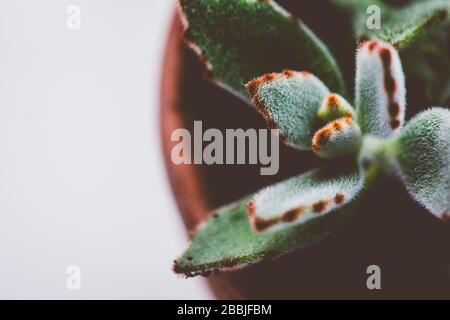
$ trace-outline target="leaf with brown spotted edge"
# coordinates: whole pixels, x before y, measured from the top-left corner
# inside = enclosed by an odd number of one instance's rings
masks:
[[[245,0],[182,0],[181,4],[192,28],[190,30],[202,45],[193,49],[209,60],[210,71],[220,72],[213,75],[224,85],[241,93],[240,81],[249,76],[246,88],[253,103],[271,127],[280,129],[282,140],[292,147],[302,150],[311,150],[324,159],[343,157],[342,162],[332,161],[330,168],[313,170],[261,190],[251,197],[219,210],[196,231],[187,250],[175,263],[174,271],[189,276],[208,275],[214,272],[235,270],[268,258],[274,258],[317,241],[336,229],[353,209],[363,191],[382,173],[398,173],[412,197],[439,218],[450,219],[450,110],[443,108],[433,108],[416,116],[404,128],[406,101],[405,79],[399,55],[394,46],[378,39],[362,42],[358,49],[355,83],[355,110],[344,98],[328,89],[329,79],[319,72],[315,75],[309,72],[279,71],[285,60],[272,64],[272,56],[266,61],[256,59],[245,65],[235,59],[261,53],[264,57],[265,51],[253,52],[236,45],[236,37],[229,35],[229,30],[215,30],[211,33],[201,33],[202,28],[225,25],[235,31],[244,25],[254,28],[243,35],[250,36],[250,41],[258,40],[269,29],[276,36],[285,24],[286,14],[271,1]],[[418,37],[426,28],[404,22],[405,31],[391,34],[391,43],[399,47]],[[411,9],[412,19],[421,19],[428,14],[437,14],[439,23],[447,11],[446,6],[450,0],[430,0],[431,5],[419,13]],[[266,23],[277,22],[273,28],[257,28],[253,14],[261,15]],[[225,59],[227,70],[221,70],[216,63]],[[359,8],[366,1],[347,0]],[[259,66],[255,67],[254,62],[261,63],[261,73]],[[427,28],[435,23],[426,22]]]
[[[353,201],[364,188],[364,176],[358,169],[350,170],[346,172],[334,170],[330,168],[324,168],[320,169],[316,169],[263,189],[253,196],[248,205],[248,211],[251,224],[255,230],[260,231],[283,229],[290,225],[303,224],[307,222],[329,214],[335,210],[345,206]]]
[[[266,120],[270,128],[280,129],[282,141],[295,148],[302,150],[310,150],[312,138],[316,130],[316,125],[318,118],[317,113],[329,91],[323,82],[308,72],[299,72],[286,70],[281,73],[273,73],[264,75],[249,82],[246,87],[254,105],[258,111]]]
[[[356,201],[347,206],[328,214],[319,214],[315,218],[282,230],[269,232],[255,232],[249,222],[247,211],[248,198],[227,207],[217,210],[215,215],[201,226],[194,235],[188,248],[185,252],[174,264],[174,271],[188,276],[207,275],[214,273],[236,270],[266,259],[274,259],[282,255],[311,244],[322,239],[340,227],[349,215],[353,212],[356,205]]]
[[[345,117],[334,120],[316,132],[315,136],[313,137],[312,148],[314,153],[323,158],[330,159],[341,157],[357,153],[362,141],[361,129],[355,120],[350,117]]]
[[[347,9],[352,13],[354,29],[357,39],[367,40],[372,39],[378,39],[389,43],[398,49],[402,49],[414,41],[428,34],[438,27],[443,26],[449,22],[450,0],[436,0],[414,1],[411,4],[396,8],[389,6],[378,0],[331,0],[339,6]],[[373,5],[378,6],[380,9],[381,24],[379,29],[375,28],[372,30],[367,27],[367,20],[374,11],[367,12],[368,8]]]
[[[372,40],[364,43],[358,50],[357,55],[357,62],[355,83],[355,102],[358,121],[363,133],[385,138],[390,136],[400,130],[404,123],[406,103],[406,97],[405,78],[402,66],[397,50],[387,43],[382,42],[378,40]]]
[[[344,117],[355,118],[355,112],[353,108],[349,102],[344,98],[338,94],[332,93],[326,96],[322,104],[317,113],[317,116],[322,123],[328,123],[334,120]]]
[[[236,94],[245,100],[249,100],[243,85],[255,77],[271,72],[280,72],[284,69],[307,70],[316,75],[334,91],[342,93],[345,89],[340,71],[334,58],[326,47],[305,24],[271,0],[179,0],[181,13],[186,31],[185,38],[190,46],[204,62],[210,74],[211,78],[221,86]]]

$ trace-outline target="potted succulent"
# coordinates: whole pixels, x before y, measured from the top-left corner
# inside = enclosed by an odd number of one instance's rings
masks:
[[[439,221],[448,219],[450,208],[450,111],[447,107],[450,95],[448,17],[450,2],[445,0],[388,2],[377,1],[329,0],[310,2],[289,1],[211,0],[181,0],[168,44],[163,78],[161,115],[163,145],[171,184],[191,236],[189,247],[174,263],[174,271],[188,276],[205,275],[218,297],[267,298],[404,297],[449,297],[450,280],[446,271],[450,263],[447,245],[450,238],[449,226]],[[191,128],[193,120],[203,120],[208,127],[262,128],[267,124],[280,130],[280,140],[287,145],[280,150],[280,173],[274,177],[262,177],[251,167],[175,165],[170,160],[171,132],[179,127]],[[384,270],[383,290],[373,292],[366,288],[367,266],[378,265]],[[367,28],[368,10],[372,5],[381,12],[381,28]],[[182,33],[186,43],[199,59],[185,47],[178,37]],[[227,203],[232,203],[220,209],[213,209]]]

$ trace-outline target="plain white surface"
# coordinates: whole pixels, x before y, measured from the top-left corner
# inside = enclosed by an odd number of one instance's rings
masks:
[[[171,272],[172,260],[186,247],[186,237],[169,190],[161,158],[158,130],[158,103],[159,81],[165,37],[174,6],[174,0],[0,0],[0,288],[0,298],[154,298],[181,298],[194,299],[211,297],[202,279],[183,280]],[[79,265],[81,269],[81,291],[71,291],[66,288],[66,269],[68,265]],[[68,5],[78,5],[81,9],[81,31],[68,31],[66,24]]]

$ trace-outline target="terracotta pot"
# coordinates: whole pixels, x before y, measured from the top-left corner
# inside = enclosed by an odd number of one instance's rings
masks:
[[[385,178],[373,187],[373,191],[364,198],[357,211],[336,233],[316,244],[276,260],[262,263],[237,272],[211,276],[207,280],[216,296],[220,298],[281,299],[324,298],[450,298],[450,280],[447,269],[450,265],[450,233],[449,224],[444,224],[432,217],[410,199],[403,187],[396,179]],[[192,52],[185,47],[181,38],[180,22],[175,18],[168,39],[161,88],[161,137],[169,180],[179,208],[188,230],[192,229],[207,217],[210,210],[235,200],[256,190],[261,187],[294,175],[321,164],[313,155],[282,147],[280,151],[280,173],[273,177],[261,177],[257,166],[198,166],[188,165],[176,166],[169,160],[173,144],[170,139],[172,131],[177,128],[192,128],[194,120],[202,120],[205,128],[264,128],[265,124],[252,108],[209,82],[203,77],[204,69]],[[380,265],[382,272],[382,291],[371,291],[366,288],[367,267],[373,264]],[[351,55],[349,64],[354,62]]]

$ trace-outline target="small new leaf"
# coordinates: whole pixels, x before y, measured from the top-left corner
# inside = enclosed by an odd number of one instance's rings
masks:
[[[336,158],[356,153],[361,144],[362,138],[361,130],[358,124],[351,117],[344,117],[331,122],[321,129],[317,131],[313,138],[312,149],[319,157],[327,159]]]
[[[347,117],[354,118],[354,109],[347,100],[338,94],[332,93],[326,96],[321,106],[318,111],[318,117],[323,123],[327,123],[332,121],[343,117]]]

